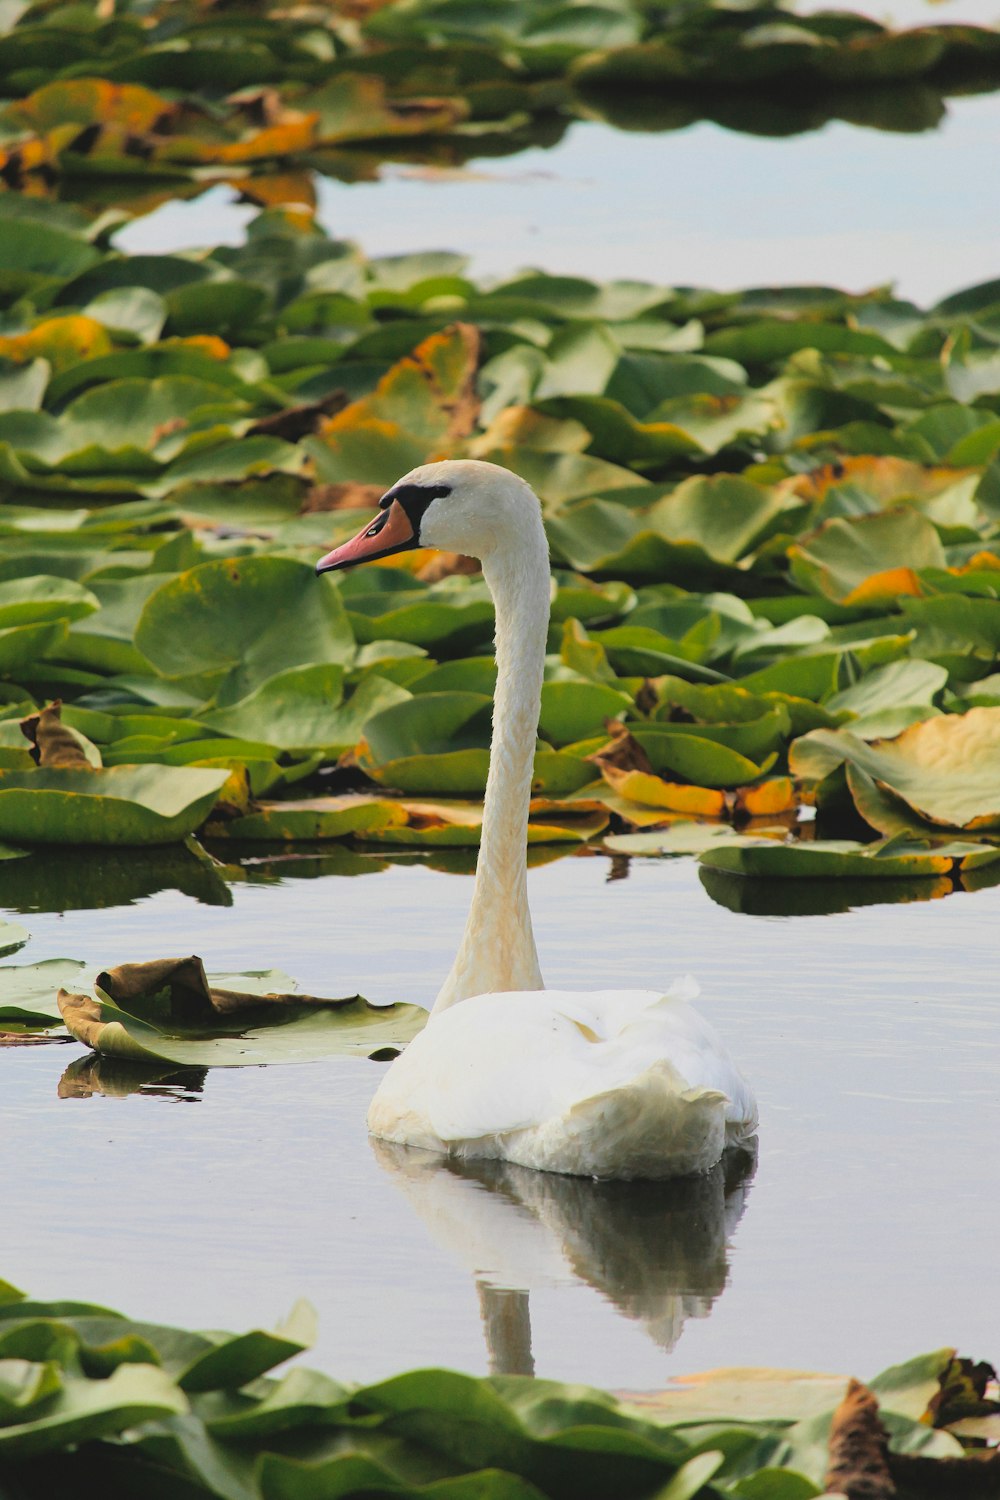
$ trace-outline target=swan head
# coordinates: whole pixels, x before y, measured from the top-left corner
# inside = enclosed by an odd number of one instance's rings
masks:
[[[523,479],[503,467],[482,460],[444,460],[419,466],[402,477],[379,500],[379,514],[353,538],[325,555],[316,566],[316,573],[331,571],[418,547],[429,547],[484,559],[527,545],[545,545],[538,498]]]

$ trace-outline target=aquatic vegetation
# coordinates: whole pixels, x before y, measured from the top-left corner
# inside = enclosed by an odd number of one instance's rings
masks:
[[[411,551],[373,569],[315,582],[314,558],[345,538],[402,467],[444,454],[488,458],[520,472],[540,494],[555,570],[529,838],[566,847],[603,835],[614,852],[677,852],[711,838],[706,864],[762,879],[876,875],[894,890],[952,885],[990,857],[997,824],[995,746],[1000,708],[1000,363],[995,356],[1000,284],[984,284],[924,311],[881,290],[856,296],[825,287],[720,293],[526,273],[482,287],[451,252],[371,259],[324,234],[308,215],[270,209],[253,221],[244,244],[192,254],[123,256],[80,211],[10,194],[0,200],[5,320],[0,346],[0,836],[15,854],[35,844],[166,843],[198,831],[230,846],[277,839],[456,849],[477,844],[494,681],[491,599],[470,560]],[[834,845],[806,860],[811,802]],[[740,838],[777,819],[780,839],[759,856]],[[709,835],[670,826],[691,818],[717,821]]]
[[[404,1004],[373,1006],[358,995],[327,999],[300,993],[292,979],[276,970],[207,976],[198,956],[121,965],[95,973],[79,961],[60,959],[0,968],[0,1028],[8,1035],[68,1036],[100,1055],[149,1068],[167,1063],[179,1070],[311,1061],[334,1055],[391,1057],[422,1028],[427,1015],[420,1007]]]
[[[315,1333],[315,1314],[302,1302],[274,1332],[200,1333],[138,1321],[87,1302],[34,1300],[0,1282],[0,1453],[11,1494],[34,1495],[70,1471],[78,1484],[86,1473],[110,1493],[145,1487],[238,1500],[279,1500],[311,1494],[493,1497],[497,1500],[535,1500],[569,1494],[680,1497],[734,1495],[753,1500],[804,1500],[819,1493],[828,1474],[843,1486],[863,1471],[907,1484],[907,1493],[933,1494],[950,1481],[974,1495],[979,1474],[988,1486],[995,1459],[975,1464],[976,1442],[995,1440],[998,1404],[994,1370],[941,1349],[885,1371],[864,1387],[836,1376],[775,1370],[721,1371],[678,1382],[663,1392],[616,1398],[601,1391],[515,1376],[479,1379],[445,1370],[418,1370],[362,1388],[295,1365],[281,1376],[269,1372],[308,1347]]]

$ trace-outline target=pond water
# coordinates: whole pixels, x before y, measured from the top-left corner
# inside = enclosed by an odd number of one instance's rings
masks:
[[[452,172],[389,165],[378,182],[349,184],[319,181],[319,218],[331,235],[357,241],[370,256],[442,248],[468,252],[475,276],[506,276],[527,265],[597,279],[632,278],[664,285],[697,285],[729,290],[755,285],[823,283],[858,291],[894,282],[899,294],[925,306],[958,289],[996,276],[1000,197],[983,186],[993,181],[1000,142],[1000,94],[951,99],[939,129],[914,135],[863,130],[835,121],[812,133],[775,139],[739,134],[708,122],[665,134],[624,133],[589,121],[572,124],[559,144]],[[217,187],[193,202],[166,204],[117,235],[116,244],[133,253],[239,242],[255,209],[235,204],[231,190]]]
[[[150,1319],[237,1329],[276,1321],[298,1295],[309,1297],[322,1318],[316,1364],[345,1378],[369,1379],[412,1365],[442,1363],[477,1372],[494,1365],[525,1370],[530,1347],[537,1373],[622,1388],[651,1387],[680,1372],[744,1362],[869,1373],[920,1349],[955,1343],[975,1358],[995,1354],[1000,1338],[992,1265],[1000,1228],[1000,1054],[995,955],[1000,889],[829,916],[784,919],[738,915],[709,901],[692,861],[632,861],[625,879],[608,880],[611,864],[602,856],[563,859],[530,872],[530,888],[546,979],[558,986],[651,985],[688,971],[699,977],[704,1011],[717,1023],[760,1095],[760,1161],[750,1184],[618,1187],[516,1172],[495,1183],[464,1179],[429,1158],[374,1149],[363,1128],[365,1108],[383,1065],[345,1061],[209,1073],[201,1094],[58,1097],[59,1078],[79,1049],[55,1044],[5,1053],[5,1202],[0,1263],[6,1275],[41,1296],[83,1295]],[[196,950],[211,969],[283,967],[314,992],[430,1002],[455,947],[471,888],[469,879],[418,867],[374,868],[370,878],[328,877],[235,888],[233,908],[208,907],[169,891],[117,909],[25,916],[33,937],[21,961],[64,955],[105,964]]]

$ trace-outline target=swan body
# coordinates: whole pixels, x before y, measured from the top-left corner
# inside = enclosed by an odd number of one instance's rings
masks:
[[[710,1170],[727,1148],[751,1137],[758,1121],[752,1092],[714,1031],[689,1004],[698,988],[689,980],[665,991],[547,992],[541,977],[527,902],[526,835],[549,613],[548,551],[538,499],[521,478],[491,463],[460,459],[424,465],[402,478],[382,499],[380,516],[357,536],[320,560],[320,572],[421,545],[479,556],[496,606],[497,677],[490,765],[475,886],[465,934],[425,1029],[392,1064],[373,1099],[367,1120],[373,1136],[462,1158],[501,1159],[540,1170],[605,1178],[668,1178]]]
[[[373,1134],[384,1139],[465,1158],[498,1158],[526,1167],[600,1178],[667,1178],[708,1171],[728,1146],[743,1139],[754,1116],[750,1092],[713,1031],[688,1002],[694,987],[680,983],[667,992],[622,990],[597,992],[523,991],[479,995],[434,1017],[389,1069],[372,1103],[368,1121]]]

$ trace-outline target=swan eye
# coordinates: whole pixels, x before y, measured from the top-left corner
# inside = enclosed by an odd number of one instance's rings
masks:
[[[388,508],[385,508],[365,533],[365,537],[372,537],[377,535],[384,527],[389,519]]]

